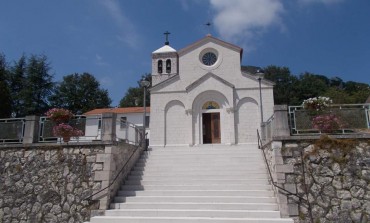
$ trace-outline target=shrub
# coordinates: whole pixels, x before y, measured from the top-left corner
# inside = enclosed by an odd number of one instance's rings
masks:
[[[328,97],[324,97],[320,96],[318,97],[310,98],[306,100],[304,100],[302,105],[305,109],[310,110],[318,111],[322,111],[329,107],[332,103],[332,100]]]

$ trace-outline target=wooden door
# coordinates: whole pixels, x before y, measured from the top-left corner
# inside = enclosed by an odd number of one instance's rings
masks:
[[[208,144],[219,143],[221,142],[220,123],[220,113],[203,113],[202,118],[203,116],[203,144]]]
[[[211,113],[211,125],[212,139],[212,143],[220,143],[221,141],[220,124],[220,113]]]

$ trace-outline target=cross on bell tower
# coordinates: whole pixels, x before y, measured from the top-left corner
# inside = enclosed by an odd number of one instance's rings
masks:
[[[166,38],[165,45],[169,45],[169,42],[168,37],[171,33],[167,31],[163,34],[167,37]]]

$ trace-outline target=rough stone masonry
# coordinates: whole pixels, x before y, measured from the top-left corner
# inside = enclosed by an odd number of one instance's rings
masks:
[[[370,221],[370,141],[367,139],[334,139],[325,136],[318,140],[302,140],[298,141],[290,140],[283,141],[270,147],[267,151],[270,162],[270,167],[274,170],[276,183],[277,182],[287,190],[297,194],[308,200],[308,203],[301,201],[293,196],[289,196],[286,200],[286,204],[288,216],[295,217],[295,222],[311,222],[308,207],[311,206],[313,222],[361,222],[365,223]],[[279,170],[278,166],[285,167],[283,172]],[[285,197],[285,194],[278,197]]]
[[[109,145],[101,144],[51,145],[35,145],[27,147],[17,146],[0,147],[0,223],[35,223],[43,222],[54,223],[61,222],[66,223],[83,222],[89,220],[91,214],[107,207],[110,197],[114,195],[116,186],[111,187],[111,191],[96,195],[92,200],[85,199],[93,193],[108,185],[128,158],[129,154],[138,148],[126,144],[116,145]],[[120,180],[128,173],[130,166],[122,172]],[[118,179],[117,186],[122,182]],[[137,150],[137,158],[140,150]],[[105,175],[104,180],[101,175]]]

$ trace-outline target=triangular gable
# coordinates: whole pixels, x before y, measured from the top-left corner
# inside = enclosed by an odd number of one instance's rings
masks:
[[[242,75],[248,78],[257,82],[258,81],[255,76],[250,74],[246,72],[243,72],[242,70]],[[263,79],[262,77],[261,82],[262,83],[269,86],[274,86],[275,84],[275,83],[266,79]]]
[[[232,88],[236,87],[235,86],[227,81],[216,75],[212,73],[207,73],[197,80],[186,87],[186,91],[190,91],[191,90],[211,77]]]
[[[174,82],[179,80],[179,74],[176,74],[167,79],[153,86],[149,89],[149,91],[161,89],[159,88],[164,87],[168,85],[169,84],[174,83]]]
[[[213,42],[214,43],[225,47],[233,50],[240,53],[240,59],[242,56],[243,49],[235,45],[226,42],[216,38],[210,35],[207,35],[207,36],[203,38],[184,48],[178,51],[179,56],[183,55],[191,51],[196,48],[209,42]]]

